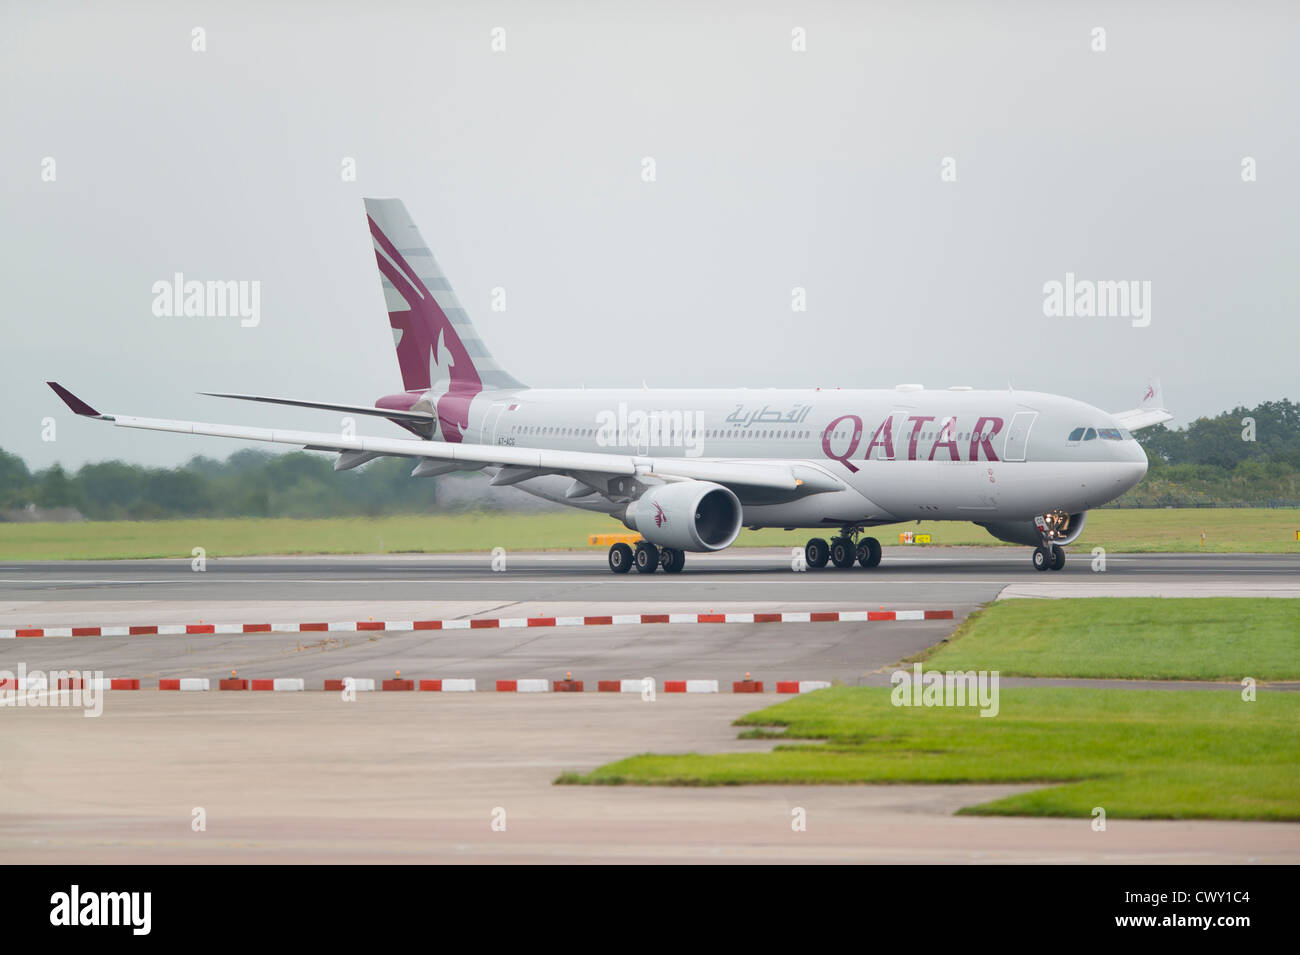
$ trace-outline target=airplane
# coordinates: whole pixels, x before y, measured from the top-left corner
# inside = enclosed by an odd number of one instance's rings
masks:
[[[912,383],[889,389],[531,389],[495,361],[400,199],[374,199],[364,202],[403,387],[372,406],[247,394],[203,393],[211,396],[386,418],[409,434],[402,437],[356,436],[102,414],[58,383],[47,382],[74,413],[120,427],[270,442],[336,453],[335,470],[347,470],[387,455],[411,459],[415,478],[465,471],[486,472],[493,486],[513,486],[547,500],[611,516],[641,537],[634,548],[624,541],[610,546],[607,563],[614,573],[682,572],[687,552],[719,552],[735,542],[742,527],[834,531],[831,541],[816,535],[803,548],[807,568],[875,568],[883,551],[871,528],[921,520],[973,522],[1000,540],[1032,547],[1035,571],[1061,570],[1067,546],[1081,536],[1089,509],[1102,506],[1141,482],[1148,460],[1131,432],[1169,420],[1158,381],[1150,381],[1138,408],[1111,414],[1069,397],[1019,390],[931,389]]]

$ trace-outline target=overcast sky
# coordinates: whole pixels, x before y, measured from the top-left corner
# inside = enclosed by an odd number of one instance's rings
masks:
[[[3,285],[0,445],[39,467],[115,457],[158,464],[235,451],[237,442],[130,431],[73,419],[42,382],[56,378],[105,412],[337,430],[337,415],[198,398],[196,390],[244,391],[366,404],[401,387],[360,197],[402,197],[501,365],[532,386],[892,386],[900,382],[1056,391],[1116,412],[1136,405],[1147,375],[1159,376],[1177,422],[1266,399],[1300,398],[1300,184],[1300,6],[1293,3],[533,3],[5,3],[0,13],[0,269]],[[189,279],[261,282],[261,324],[246,329],[236,317],[155,317],[152,286],[179,271]],[[1043,286],[1070,271],[1080,279],[1151,282],[1150,319],[1045,316]],[[792,288],[806,288],[807,312],[791,311]],[[56,418],[56,441],[41,440],[44,417]],[[506,289],[506,311],[490,308],[495,287]],[[356,182],[342,179],[344,157],[356,160]],[[1243,182],[1244,158],[1255,160],[1257,181]],[[956,181],[943,181],[944,157],[955,160]],[[399,435],[377,419],[360,430]],[[654,158],[655,181],[643,181],[644,158]]]

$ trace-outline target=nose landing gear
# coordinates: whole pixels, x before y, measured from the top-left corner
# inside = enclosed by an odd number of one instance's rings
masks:
[[[1040,572],[1048,570],[1059,571],[1064,568],[1066,561],[1065,553],[1062,547],[1054,543],[1054,539],[1066,539],[1070,523],[1070,515],[1062,510],[1055,510],[1034,519],[1042,542],[1035,550],[1032,557],[1035,570]]]
[[[1058,571],[1064,568],[1066,561],[1065,551],[1060,546],[1054,544],[1047,546],[1038,546],[1033,553],[1033,565],[1036,571],[1045,571],[1049,570]]]

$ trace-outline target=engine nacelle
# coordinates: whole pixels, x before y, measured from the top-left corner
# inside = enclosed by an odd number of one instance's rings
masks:
[[[1007,542],[1036,547],[1042,545],[1042,536],[1034,521],[978,523],[994,537]],[[1081,534],[1086,523],[1086,511],[1073,514],[1054,512],[1045,516],[1052,542],[1059,545],[1067,545],[1075,541]]]
[[[725,486],[710,482],[689,480],[652,487],[627,506],[623,520],[628,527],[638,532],[648,541],[659,546],[697,552],[718,551],[730,546],[737,537],[742,526],[743,510],[737,496]]]

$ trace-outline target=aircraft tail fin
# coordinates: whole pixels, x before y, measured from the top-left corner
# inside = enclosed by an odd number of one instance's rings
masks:
[[[1159,378],[1149,378],[1139,406],[1145,409],[1162,409],[1164,405],[1162,386]]]
[[[1174,416],[1165,408],[1162,388],[1160,380],[1156,378],[1149,378],[1138,407],[1130,410],[1117,413],[1113,415],[1120,425],[1130,430],[1137,430],[1171,420]]]
[[[469,398],[483,390],[507,390],[525,387],[501,367],[489,352],[401,200],[366,198],[364,203],[404,387],[408,391],[421,391],[430,389]]]

